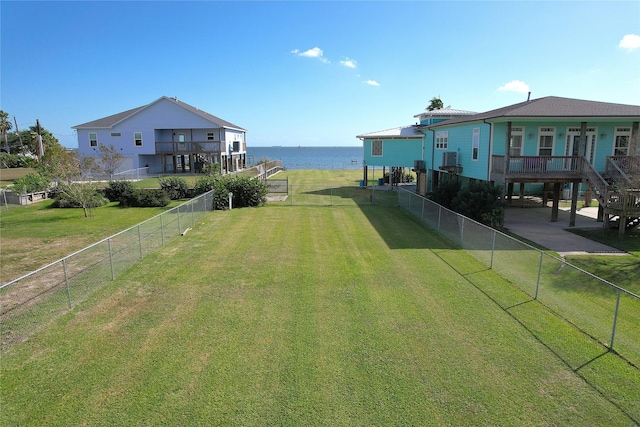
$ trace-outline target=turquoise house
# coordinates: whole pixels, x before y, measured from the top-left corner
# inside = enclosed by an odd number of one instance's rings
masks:
[[[640,223],[640,106],[599,102],[557,97],[544,97],[477,114],[467,112],[456,117],[436,116],[427,119],[423,113],[418,124],[411,126],[413,138],[404,138],[405,150],[393,147],[393,157],[386,157],[386,150],[400,141],[386,138],[384,131],[357,136],[363,140],[365,168],[371,164],[398,167],[412,167],[419,175],[417,191],[423,194],[433,191],[442,180],[457,179],[464,184],[471,181],[486,181],[503,186],[507,199],[516,191],[521,195],[536,193],[553,200],[552,221],[557,219],[560,196],[571,199],[572,204],[570,225],[574,225],[578,195],[586,193],[587,199],[598,198],[601,217],[605,224],[612,220],[619,220],[620,231]],[[417,142],[419,134],[423,135],[422,143]]]
[[[391,185],[398,184],[403,169],[416,169],[418,173],[418,185],[424,186],[426,182],[424,174],[420,175],[420,171],[425,171],[425,162],[433,157],[433,147],[428,144],[424,130],[427,126],[445,121],[450,119],[464,117],[475,113],[468,111],[445,108],[422,113],[414,116],[419,121],[415,124],[360,135],[356,136],[363,141],[363,160],[365,183],[370,168],[382,168],[383,175],[389,169]],[[421,193],[427,190],[423,187]]]

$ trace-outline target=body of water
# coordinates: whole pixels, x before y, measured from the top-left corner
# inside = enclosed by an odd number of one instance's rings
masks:
[[[282,160],[284,167],[289,170],[300,169],[324,169],[322,170],[358,169],[362,169],[363,154],[361,146],[338,147],[296,147],[275,146],[271,147],[247,147],[247,166],[255,165],[260,159],[277,160]]]

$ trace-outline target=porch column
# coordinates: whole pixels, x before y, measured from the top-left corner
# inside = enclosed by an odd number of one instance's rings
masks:
[[[366,166],[363,166],[363,180],[366,187],[368,183],[368,181],[367,183],[368,175],[368,166],[364,165]]]
[[[519,196],[521,207],[524,207],[524,197],[525,183],[523,182],[521,182],[519,188]]]
[[[552,222],[557,222],[558,220],[559,201],[560,197],[561,187],[561,183],[559,182],[554,182],[553,184],[552,207],[551,223]]]
[[[629,144],[629,156],[640,156],[640,135],[639,122],[632,122],[632,127],[631,136]]]
[[[512,126],[512,122],[510,120],[507,124],[505,143],[504,161],[503,170],[503,176],[506,184],[509,172],[510,154],[511,130]],[[511,204],[511,196],[513,189],[513,182],[503,186],[503,200],[507,200],[508,203]]]
[[[624,236],[626,227],[627,217],[623,214],[625,213],[621,213],[619,217],[619,222],[618,235],[620,236]]]
[[[579,187],[580,185],[580,181],[574,181],[572,187],[572,191],[571,206],[569,226],[571,227],[575,226],[576,218],[577,204]]]
[[[578,151],[577,151],[579,156],[584,156],[586,159],[587,155],[586,150],[587,145],[586,140],[586,136],[587,122],[581,122],[580,134]]]

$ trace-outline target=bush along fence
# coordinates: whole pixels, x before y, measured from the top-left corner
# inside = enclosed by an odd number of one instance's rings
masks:
[[[0,353],[5,351],[13,345],[23,341],[54,318],[70,309],[83,300],[93,291],[115,278],[145,256],[168,243],[172,239],[182,234],[213,209],[214,191],[209,191],[178,206],[116,234],[19,278],[0,286],[0,330],[1,334]]]
[[[529,297],[545,306],[557,315],[636,366],[640,366],[640,297],[620,287],[507,235],[447,209],[411,191],[398,190],[398,203],[401,208],[467,252],[477,260],[521,290]]]

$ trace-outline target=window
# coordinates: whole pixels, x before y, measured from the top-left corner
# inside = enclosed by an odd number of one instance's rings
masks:
[[[212,141],[215,140],[215,136],[214,132],[207,132],[207,135],[206,136],[208,141]]]
[[[551,156],[553,152],[554,139],[555,133],[555,128],[540,128],[539,134],[538,156]]]
[[[523,147],[524,127],[512,127],[511,130],[510,146],[510,150],[509,155],[512,157],[523,156]]]
[[[121,137],[121,133],[119,132],[111,132],[111,137]]]
[[[134,146],[139,147],[143,145],[142,134],[142,132],[134,132]]]
[[[441,132],[436,132],[436,149],[441,149],[446,150],[448,147],[448,131],[439,131]]]
[[[629,145],[631,134],[631,128],[627,127],[622,128],[616,128],[614,138],[615,143],[613,153],[614,156],[627,156],[629,152]]]
[[[90,132],[89,134],[89,138],[90,146],[92,147],[96,147],[98,146],[97,133],[93,132]]]
[[[477,161],[479,157],[480,134],[480,128],[473,128],[472,147],[472,159],[473,161]]]
[[[180,143],[184,143],[185,141],[185,134],[181,133],[179,134],[178,135],[178,142]]]
[[[372,140],[371,151],[371,155],[374,156],[382,156],[383,154],[383,141],[381,140]]]

